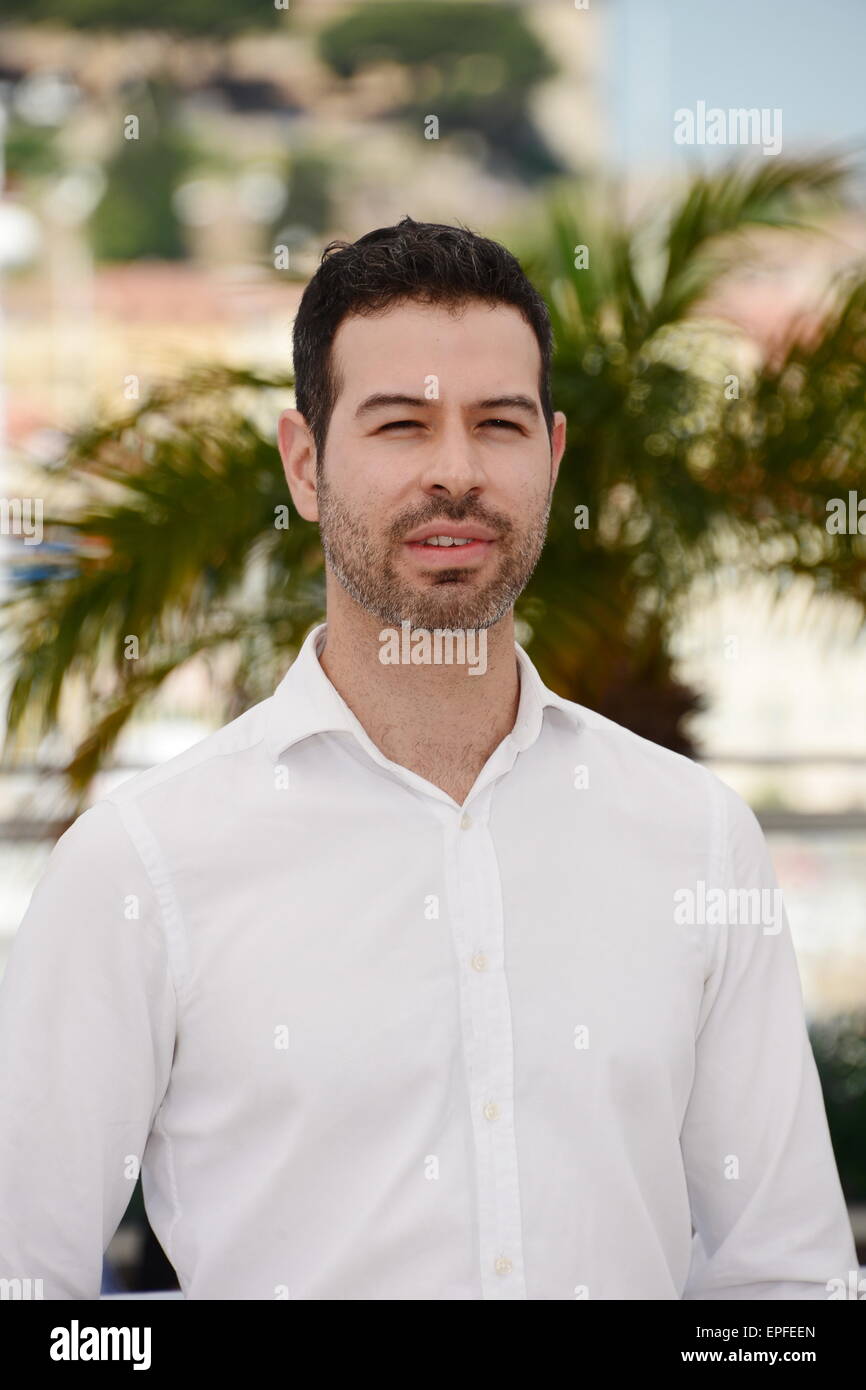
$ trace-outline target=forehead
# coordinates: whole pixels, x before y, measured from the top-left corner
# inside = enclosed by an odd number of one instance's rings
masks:
[[[352,315],[341,322],[333,341],[333,363],[342,382],[341,398],[345,404],[373,390],[416,391],[430,374],[439,377],[441,391],[458,388],[468,396],[507,383],[512,391],[519,385],[529,393],[536,392],[541,361],[539,347],[532,329],[514,306],[471,301],[454,311],[445,306],[404,302],[372,316]]]

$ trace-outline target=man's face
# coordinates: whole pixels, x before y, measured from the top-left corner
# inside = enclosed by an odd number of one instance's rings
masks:
[[[328,431],[325,461],[319,460],[316,497],[322,545],[330,570],[351,598],[385,624],[396,627],[407,619],[413,629],[474,629],[490,627],[510,611],[533,572],[544,543],[553,485],[564,444],[564,417],[557,415],[553,452],[538,397],[539,349],[532,330],[514,308],[473,301],[455,316],[442,307],[407,302],[374,317],[352,317],[342,322],[333,343],[334,362],[342,385]],[[430,545],[416,535],[431,530],[436,537],[475,538],[465,545]]]

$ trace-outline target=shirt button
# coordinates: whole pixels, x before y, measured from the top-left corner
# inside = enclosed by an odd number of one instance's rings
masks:
[[[472,968],[477,971],[482,971],[486,970],[488,963],[487,957],[483,953],[479,952],[474,954],[471,961]]]
[[[497,1119],[500,1113],[500,1109],[497,1103],[491,1101],[484,1105],[483,1113],[486,1119],[490,1121]]]
[[[495,1260],[495,1269],[496,1273],[502,1275],[510,1273],[513,1267],[512,1262],[508,1257],[500,1256]]]
[[[471,818],[468,813],[464,812],[461,816],[459,824],[461,829],[467,829],[471,824]]]

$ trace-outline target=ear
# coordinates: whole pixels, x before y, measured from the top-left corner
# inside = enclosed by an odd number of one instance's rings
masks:
[[[316,450],[312,435],[304,417],[298,410],[291,408],[281,412],[278,424],[278,446],[286,479],[292,499],[300,516],[309,521],[318,521],[318,512],[316,490]]]
[[[558,476],[559,466],[566,446],[566,427],[567,423],[565,414],[557,410],[554,414],[554,422],[551,440],[551,492]]]

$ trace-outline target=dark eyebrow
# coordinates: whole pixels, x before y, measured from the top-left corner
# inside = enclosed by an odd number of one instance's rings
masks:
[[[432,403],[422,398],[401,394],[376,393],[366,398],[358,407],[355,412],[356,419],[385,407],[403,405],[415,408],[421,408]]]
[[[356,419],[385,407],[404,406],[415,408],[424,408],[438,403],[434,400],[402,394],[376,393],[366,398],[358,407],[355,412]],[[468,409],[475,410],[483,410],[509,408],[523,411],[537,418],[540,413],[538,407],[531,397],[520,394],[510,394],[501,396],[488,398],[471,403]]]
[[[472,409],[487,410],[491,409],[506,408],[521,410],[537,418],[540,414],[539,408],[533,398],[520,394],[510,394],[497,397],[489,398],[473,403]]]

